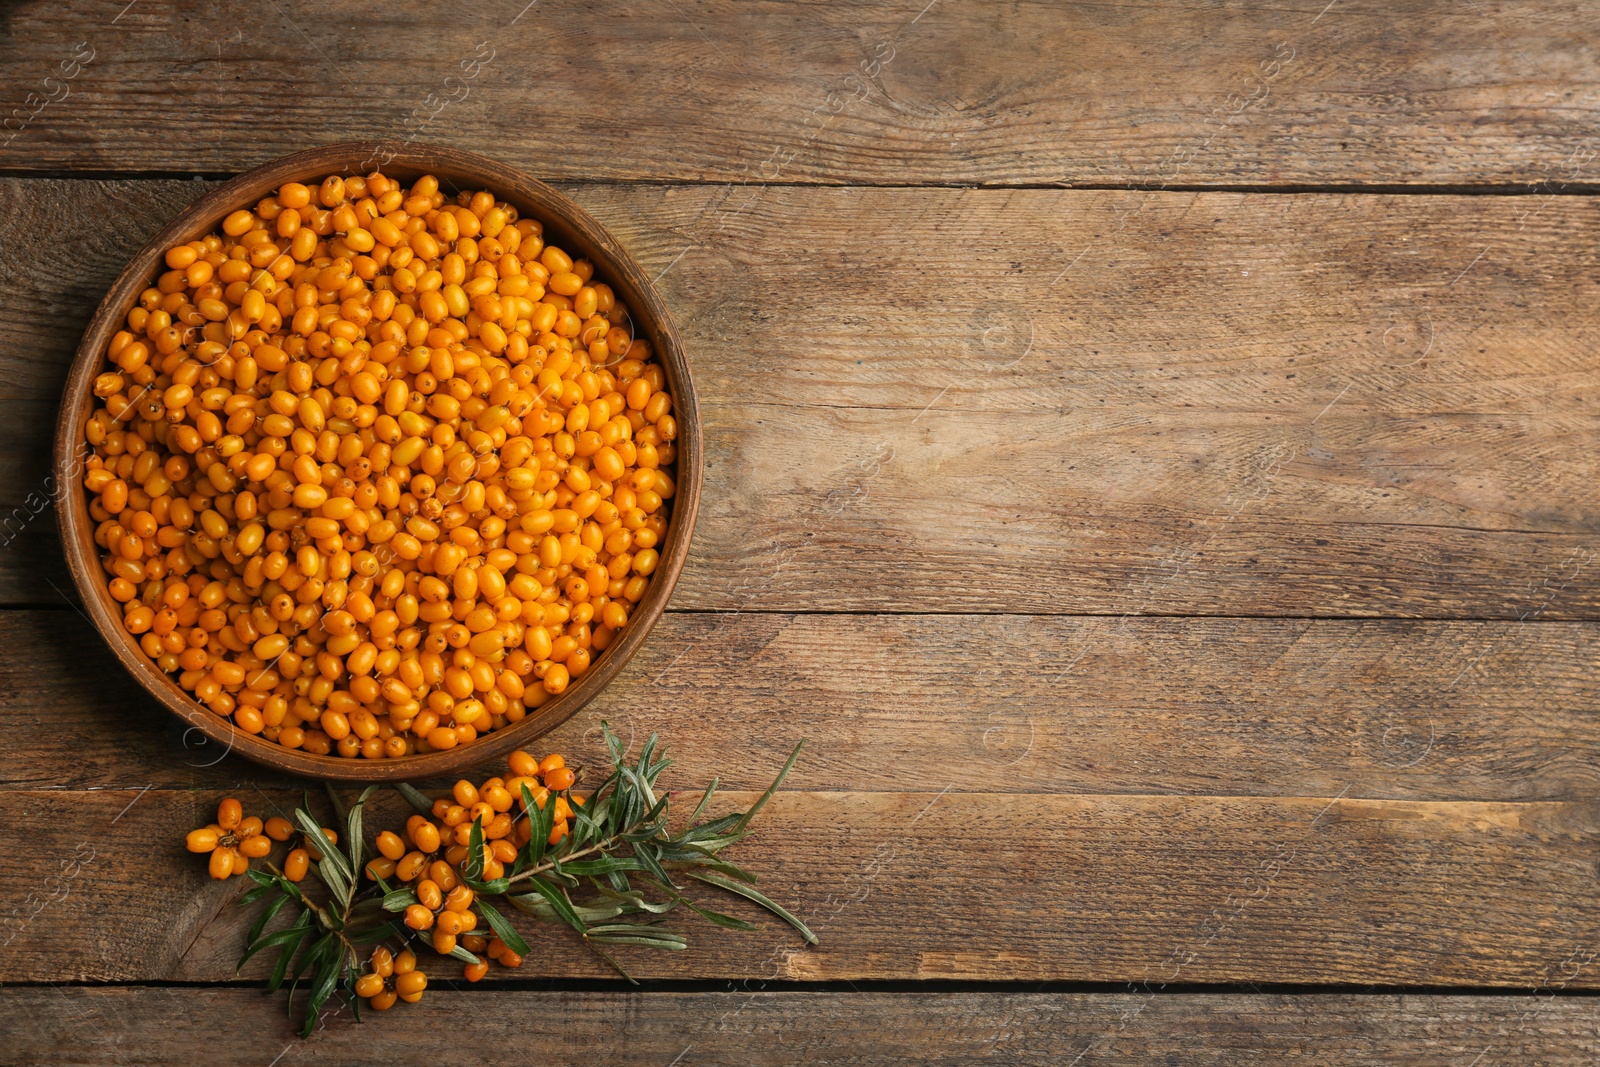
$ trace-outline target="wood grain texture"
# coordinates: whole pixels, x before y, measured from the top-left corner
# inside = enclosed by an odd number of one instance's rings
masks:
[[[69,1018],[72,1029],[16,1026],[0,1062],[38,1067],[97,1067],[113,1059],[121,1065],[256,1067],[275,1054],[277,1066],[364,1067],[375,1062],[404,1062],[468,1019],[475,1039],[451,1047],[451,1062],[466,1067],[499,1067],[513,1045],[520,1056],[548,1067],[679,1064],[683,1067],[764,1067],[781,1064],[1037,1065],[1118,1063],[1192,1067],[1232,1067],[1244,1063],[1310,1063],[1339,1067],[1384,1063],[1423,1067],[1536,1063],[1551,1067],[1588,1067],[1600,1054],[1600,1005],[1592,998],[1461,996],[1184,994],[779,992],[617,994],[430,988],[421,1002],[358,1025],[347,1011],[329,1015],[312,1042],[298,1040],[278,999],[245,988],[13,988],[0,993],[0,1009],[8,1019]],[[250,1042],[214,1040],[229,1032],[250,1034]]]
[[[1600,461],[1591,447],[1599,388],[1584,355],[1600,284],[1583,265],[1600,237],[1600,211],[1590,198],[1363,197],[1043,191],[770,189],[751,203],[704,187],[583,187],[571,191],[656,274],[681,324],[702,394],[709,458],[701,524],[673,606],[717,610],[941,611],[1091,614],[1356,615],[1552,619],[1596,617]],[[43,477],[48,415],[88,307],[152,222],[195,188],[186,182],[0,184],[9,229],[22,235],[0,258],[0,388],[17,400],[0,500],[17,508]],[[0,595],[14,604],[54,602],[32,533],[0,552]],[[68,261],[55,252],[78,226],[63,201],[103,221],[95,239]]]
[[[588,709],[535,746],[577,755],[592,767],[603,759],[598,723],[606,720],[634,750],[656,732],[672,747],[674,787],[692,789],[718,776],[732,789],[760,790],[798,739],[809,744],[789,783],[802,790],[853,792],[917,791],[1268,796],[1337,795],[1424,801],[1592,800],[1600,796],[1599,681],[1600,629],[1592,624],[1198,619],[1071,620],[1062,618],[668,613],[634,661]],[[69,611],[0,614],[0,789],[292,788],[294,783],[206,745],[146,696],[96,642],[89,624]]]
[[[740,937],[685,921],[692,945],[684,952],[628,955],[637,977],[810,980],[923,979],[1426,984],[1531,988],[1572,953],[1600,945],[1593,839],[1600,826],[1600,802],[1458,803],[1368,800],[1351,791],[1341,798],[1229,798],[955,793],[780,793],[763,814],[758,834],[738,848],[738,861],[759,875],[763,889],[792,906],[823,939],[814,949],[773,923]],[[11,902],[0,981],[149,980],[223,981],[231,978],[249,915],[230,904],[241,884],[209,881],[201,861],[180,852],[183,832],[206,819],[215,791],[0,792],[0,820],[30,826],[29,859],[0,867],[0,898]],[[538,973],[558,977],[607,977],[605,966],[550,926],[533,934]],[[297,792],[246,793],[251,812],[288,808]],[[1569,980],[1570,988],[1600,987],[1600,973],[1588,968]],[[393,815],[374,814],[372,826],[403,820],[404,808],[385,795]],[[741,792],[722,799],[727,811],[755,797]]]
[[[0,28],[13,118],[0,166],[25,170],[235,172],[311,145],[378,136],[495,152],[544,176],[567,179],[884,183],[1496,183],[1591,182],[1600,57],[1580,0],[1449,5],[1418,0],[1274,3],[925,3],[686,2],[633,4],[596,14],[573,0],[502,0],[395,14],[373,2],[338,6],[294,0],[234,10],[191,0],[112,11],[37,3],[10,6]],[[66,85],[45,82],[82,42],[94,56]]]

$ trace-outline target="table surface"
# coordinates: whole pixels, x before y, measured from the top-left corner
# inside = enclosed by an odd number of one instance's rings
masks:
[[[0,817],[9,847],[0,872],[0,1061],[27,1064],[499,1062],[513,1046],[546,1063],[1246,1063],[1594,1064],[1600,1047],[1600,873],[1600,693],[1600,469],[1595,443],[1600,36],[1577,0],[1058,3],[657,0],[611,7],[545,0],[428,5],[121,1],[18,4],[0,11],[7,121],[0,135],[0,605]],[[122,671],[75,607],[49,507],[48,444],[70,355],[100,294],[146,236],[213,181],[290,151],[343,139],[409,138],[477,150],[560,184],[656,274],[683,332],[703,400],[708,467],[699,529],[671,610],[619,681],[548,742],[593,762],[602,718],[635,743],[659,730],[677,757],[672,783],[758,791],[797,738],[811,743],[742,859],[822,936],[807,949],[778,924],[740,935],[689,922],[690,950],[629,957],[645,985],[631,990],[560,934],[540,931],[525,979],[429,995],[373,1025],[338,1016],[302,1045],[254,964],[235,974],[246,917],[178,844],[225,792],[259,808],[291,805],[300,783],[194,747]]]

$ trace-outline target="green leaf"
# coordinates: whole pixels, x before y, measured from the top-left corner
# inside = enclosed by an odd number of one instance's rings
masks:
[[[253,867],[246,870],[247,876],[259,886],[269,886],[274,884],[274,876],[267,872]]]
[[[238,906],[247,906],[256,902],[278,887],[269,880],[266,885],[259,885],[246,892],[238,901]]]
[[[403,911],[412,904],[419,903],[415,890],[409,887],[405,887],[391,892],[385,895],[382,900],[382,908],[388,912],[399,912]]]
[[[587,933],[587,927],[574,910],[572,903],[561,888],[551,884],[540,877],[534,877],[528,881],[532,888],[548,903],[555,913],[559,917],[580,934]],[[512,897],[514,902],[519,898]]]
[[[348,907],[353,889],[352,885],[347,879],[342,855],[337,863],[332,857],[340,855],[334,847],[328,846],[324,848],[324,857],[317,865],[318,874],[335,900],[342,906]]]
[[[779,788],[788,775],[798,759],[805,741],[803,737],[797,744],[781,770],[765,792],[752,807],[743,814],[735,825],[735,830],[742,831],[767,803]]]
[[[643,871],[648,869],[639,860],[629,857],[603,856],[597,859],[571,861],[563,865],[563,870],[568,874],[579,877],[604,875],[616,871]]]
[[[528,785],[524,782],[521,786],[526,815],[530,823],[530,838],[525,848],[528,866],[537,866],[543,859],[549,833],[549,828],[543,828],[547,817],[553,819],[554,800],[547,797],[546,808],[542,809],[538,806]]]
[[[811,944],[819,943],[817,936],[797,917],[759,891],[750,886],[725,877],[719,874],[698,870],[688,870],[688,876],[746,898],[764,907],[789,923]]]
[[[248,944],[255,941],[265,927],[289,901],[289,897],[281,894],[263,908],[260,914],[248,931],[246,940]],[[261,887],[257,890],[251,892],[265,892],[276,887]]]
[[[314,972],[312,988],[306,1011],[306,1021],[301,1033],[301,1037],[309,1037],[314,1030],[321,1010],[331,996],[344,969],[345,962],[342,943],[332,942],[332,935],[324,940],[332,943],[332,949],[321,952]]]
[[[293,926],[268,934],[248,945],[235,970],[242,970],[245,963],[257,953],[267,948],[298,942],[307,931],[303,927]]]
[[[468,854],[468,861],[463,870],[464,875],[469,879],[480,879],[484,870],[484,836],[481,816],[474,819],[469,833]]]
[[[745,920],[708,909],[685,897],[682,902],[688,908],[715,925],[726,928],[747,931],[753,931],[759,928]]]
[[[635,856],[651,876],[668,887],[675,888],[670,876],[662,867],[656,853],[656,848],[646,840],[635,843],[634,850]]]
[[[367,945],[379,942],[391,937],[400,936],[399,931],[392,922],[387,922],[381,925],[368,929],[358,930],[346,930],[344,936],[353,944]]]
[[[346,840],[345,844],[353,872],[359,872],[362,867],[362,854],[364,846],[364,836],[363,819],[364,805],[380,786],[370,784],[359,796],[355,804],[351,806],[345,818],[346,828]]]
[[[344,823],[347,816],[347,810],[342,800],[334,789],[331,782],[324,780],[323,784],[335,814],[335,822]]]
[[[459,945],[454,947],[449,955],[454,958],[466,963],[475,965],[481,962],[480,958],[463,947]]]
[[[509,878],[503,876],[494,880],[485,882],[463,876],[461,881],[472,889],[477,896],[494,896],[503,895],[510,886]]]
[[[297,808],[294,814],[303,834],[313,842],[323,858],[318,867],[324,867],[329,864],[338,868],[347,884],[354,882],[355,874],[342,850],[332,845],[322,832],[322,828],[305,808]]]
[[[519,956],[527,956],[530,950],[526,942],[519,933],[504,916],[484,900],[480,898],[475,901],[476,905],[497,937]]]
[[[707,787],[689,819],[690,826],[694,824],[700,817],[713,797],[720,782],[720,778],[714,778]]]
[[[395,789],[420,813],[430,820],[434,818],[432,801],[414,787],[407,783],[402,782],[394,785]]]
[[[270,976],[267,988],[268,992],[276,992],[281,986],[290,963],[304,937],[311,933],[312,912],[302,911],[297,920],[289,929],[298,932],[300,936],[291,942],[287,942],[281,946],[279,955]]]

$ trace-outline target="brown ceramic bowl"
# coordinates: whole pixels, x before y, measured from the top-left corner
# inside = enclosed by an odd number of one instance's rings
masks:
[[[198,199],[159,231],[125,268],[101,303],[77,351],[63,396],[54,453],[58,515],[67,561],[87,612],[117,658],[156,699],[202,734],[251,760],[280,770],[314,778],[355,781],[406,780],[451,774],[526,746],[566,720],[598,694],[633,656],[663,611],[685,561],[696,516],[704,453],[695,392],[683,348],[664,302],[646,274],[616,239],[568,197],[512,168],[473,153],[429,146],[350,142],[289,155],[238,176]],[[668,380],[679,428],[676,481],[669,531],[660,548],[661,559],[647,593],[623,631],[574,685],[515,724],[448,751],[384,760],[350,759],[291,750],[240,730],[192,698],[175,681],[152,664],[121,624],[121,611],[108,592],[78,463],[84,426],[93,409],[92,382],[103,367],[108,343],[141,293],[164,268],[164,250],[212,232],[233,209],[252,206],[287,181],[318,183],[327,175],[370,172],[376,159],[385,173],[404,181],[432,172],[447,189],[487,189],[545,225],[548,240],[595,263],[595,276],[611,285],[633,314],[636,333],[649,339]]]

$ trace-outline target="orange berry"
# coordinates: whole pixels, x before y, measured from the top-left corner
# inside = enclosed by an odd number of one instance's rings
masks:
[[[400,837],[391,831],[384,831],[377,836],[376,843],[379,852],[385,857],[398,863],[404,856],[407,850],[404,843]]]
[[[544,778],[546,785],[553,791],[559,792],[569,789],[576,781],[576,775],[571,769],[564,767],[559,767],[546,772]]]
[[[287,819],[275,816],[265,820],[264,831],[268,837],[275,841],[281,842],[286,841],[293,835],[294,829],[292,824]]]
[[[233,873],[235,852],[231,848],[219,846],[211,852],[209,864],[209,872],[211,877],[218,880],[225,880]]]
[[[412,904],[405,909],[404,920],[407,926],[419,931],[423,931],[432,927],[434,923],[434,912],[421,904]]]
[[[285,877],[294,882],[300,882],[307,875],[310,859],[309,854],[304,848],[297,848],[290,851],[286,857],[283,868]]]
[[[238,827],[243,817],[241,803],[235,798],[226,798],[219,805],[217,815],[217,823],[223,830],[232,830]]]
[[[474,964],[467,964],[464,968],[463,974],[467,981],[475,983],[482,979],[488,972],[488,963],[481,961]]]
[[[220,836],[217,831],[207,828],[201,828],[189,832],[186,838],[186,847],[190,852],[199,853],[206,853],[216,849]]]

